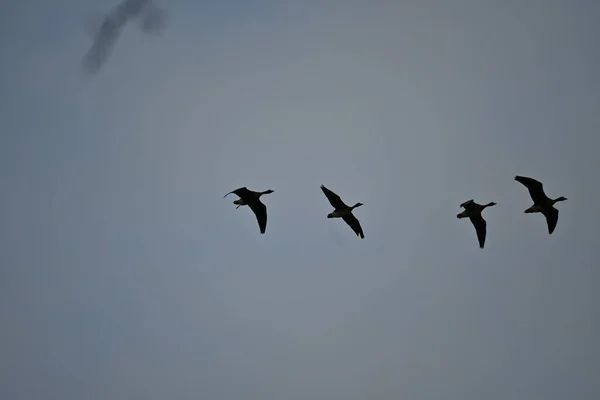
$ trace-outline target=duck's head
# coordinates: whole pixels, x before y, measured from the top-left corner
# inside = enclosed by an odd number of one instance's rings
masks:
[[[363,203],[357,202],[359,203],[357,203],[352,207],[353,209],[358,207],[363,206]]]
[[[553,201],[555,202],[566,201],[567,199],[566,197],[562,196],[561,196],[557,198]]]

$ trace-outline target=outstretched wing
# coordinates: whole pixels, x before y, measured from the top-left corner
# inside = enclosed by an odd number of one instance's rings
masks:
[[[110,54],[121,32],[121,27],[115,23],[110,17],[106,17],[94,39],[92,46],[85,56],[82,63],[85,70],[91,73],[97,72],[104,63]]]
[[[483,217],[479,216],[472,216],[474,217],[470,217],[470,221],[471,221],[475,228],[480,248],[483,249],[484,247],[486,236],[486,226],[487,224]]]
[[[549,234],[552,234],[556,227],[559,215],[559,210],[553,207],[548,210],[546,210],[542,211],[542,213],[545,217],[547,222],[548,230]]]
[[[531,197],[535,204],[543,204],[546,198],[542,183],[532,178],[525,177],[516,175],[514,179],[524,185],[528,190]]]
[[[257,202],[252,202],[248,204],[250,208],[256,216],[257,220],[260,230],[261,234],[264,234],[266,230],[267,220],[267,210],[265,205],[259,201],[255,201]]]
[[[228,195],[233,193],[237,195],[237,196],[241,198],[246,197],[250,194],[250,190],[249,190],[245,187],[241,187],[230,192],[225,195],[224,198]]]
[[[151,2],[148,0],[125,0],[115,7],[112,11],[113,14],[116,18],[124,23],[129,19],[137,17],[144,9]]]
[[[467,207],[474,203],[474,199],[469,199],[471,200],[468,200],[464,202],[459,206],[461,207],[467,209]]]
[[[165,11],[157,7],[152,5],[148,5],[143,12],[139,21],[142,30],[146,33],[158,33],[162,32],[166,28],[168,15]]]
[[[97,22],[88,26],[88,32],[95,31],[94,43],[84,58],[83,63],[84,69],[91,73],[97,72],[107,59],[120,34],[123,27],[129,19],[137,16],[149,2],[149,0],[125,0],[113,8],[104,19],[101,25],[97,25]]]
[[[364,239],[364,234],[358,219],[351,213],[341,218],[352,228],[352,229],[357,235],[361,237],[361,239]]]
[[[328,199],[331,205],[336,209],[341,209],[349,207],[343,202],[339,196],[327,188],[323,185],[321,185],[321,189]]]

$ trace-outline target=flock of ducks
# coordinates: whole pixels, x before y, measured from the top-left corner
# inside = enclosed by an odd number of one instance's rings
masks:
[[[267,217],[267,213],[266,206],[261,202],[260,197],[265,194],[269,194],[275,192],[271,189],[260,192],[250,190],[245,187],[241,187],[226,194],[224,198],[231,193],[235,194],[240,198],[232,203],[237,205],[236,209],[245,204],[255,213],[261,234],[266,233]],[[362,240],[365,237],[361,226],[357,218],[352,214],[352,210],[363,205],[359,202],[351,206],[345,204],[338,195],[321,184],[321,189],[334,209],[334,211],[328,214],[326,218],[342,218]]]
[[[562,196],[552,200],[545,194],[542,183],[532,178],[521,176],[515,176],[514,180],[524,185],[528,190],[534,204],[523,212],[528,213],[541,213],[546,218],[549,235],[553,233],[557,225],[559,212],[554,206],[558,202],[568,200]],[[232,202],[238,207],[246,205],[255,213],[261,234],[266,233],[267,217],[267,209],[260,199],[262,195],[274,193],[273,189],[260,192],[250,190],[245,187],[241,187],[224,195],[235,194],[240,198]],[[342,218],[361,240],[365,237],[359,221],[351,212],[364,204],[358,202],[352,206],[346,205],[338,195],[323,185],[321,185],[321,189],[334,209],[331,213],[327,214],[327,218]],[[494,206],[498,203],[478,204],[471,198],[460,205],[465,210],[457,215],[457,219],[469,218],[475,229],[480,249],[484,248],[487,230],[487,222],[482,216],[482,211],[488,207]]]
[[[164,23],[165,16],[162,10],[152,5],[150,0],[125,0],[110,11],[98,28],[94,30],[94,44],[84,59],[84,65],[90,70],[97,70],[104,61],[115,42],[122,28],[129,20],[142,17],[142,28],[146,31],[159,30]],[[545,194],[542,183],[532,178],[517,175],[514,179],[524,185],[528,190],[534,204],[525,211],[525,213],[540,213],[545,216],[548,228],[548,233],[552,234],[557,224],[559,212],[554,206],[557,202],[568,200],[562,196],[552,200]],[[240,198],[233,202],[238,207],[246,205],[253,211],[257,219],[261,234],[266,233],[267,217],[267,209],[260,199],[262,195],[273,193],[273,190],[258,192],[242,187],[227,193],[224,197],[232,193],[236,194]],[[342,218],[361,239],[365,237],[359,221],[352,213],[354,209],[363,205],[359,202],[350,207],[344,203],[339,196],[322,184],[321,189],[334,209],[326,218]],[[469,218],[475,228],[480,248],[484,248],[486,238],[487,226],[486,220],[481,216],[483,209],[496,205],[495,201],[480,205],[472,199],[459,205],[465,210],[457,215],[458,219]]]
[[[546,218],[549,235],[553,233],[557,225],[559,212],[554,206],[558,202],[567,200],[567,198],[562,196],[555,199],[551,199],[545,194],[542,183],[532,178],[521,176],[515,176],[514,180],[524,185],[528,190],[534,204],[523,212],[528,213],[542,213]],[[484,209],[488,207],[494,206],[498,203],[492,202],[483,205],[474,202],[473,198],[459,205],[465,210],[458,214],[456,218],[469,218],[475,228],[480,248],[483,249],[485,244],[487,229],[487,223],[481,214]]]
[[[105,58],[116,39],[123,25],[129,20],[137,17],[145,11],[146,15],[143,20],[144,29],[151,30],[155,27],[159,27],[162,17],[162,11],[156,7],[152,8],[149,0],[125,0],[107,15],[97,32],[94,44],[85,59],[84,64],[98,68]],[[553,233],[557,224],[559,211],[554,206],[556,202],[568,200],[562,196],[551,200],[544,192],[542,183],[532,178],[517,175],[514,179],[522,184],[527,188],[534,203],[525,213],[542,213],[546,218],[549,234]],[[266,233],[267,217],[267,209],[260,199],[262,195],[273,193],[273,190],[258,192],[242,187],[227,193],[224,197],[232,193],[236,194],[240,198],[233,202],[238,207],[246,205],[253,211],[257,219],[261,234]],[[359,202],[350,207],[344,203],[339,196],[322,184],[321,189],[334,209],[326,218],[342,218],[361,239],[365,237],[359,221],[352,213],[354,209],[363,205]],[[475,228],[480,248],[484,248],[486,238],[487,224],[481,214],[484,209],[496,205],[496,203],[478,204],[472,198],[459,206],[465,209],[456,216],[460,219],[468,217]]]

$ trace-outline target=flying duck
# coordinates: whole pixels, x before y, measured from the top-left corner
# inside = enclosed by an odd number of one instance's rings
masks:
[[[487,224],[485,220],[481,215],[482,211],[486,208],[491,206],[495,206],[497,203],[493,202],[483,205],[476,203],[471,199],[461,204],[460,207],[464,208],[464,211],[463,211],[457,215],[457,219],[465,218],[469,218],[475,228],[480,248],[483,249],[485,244],[486,236],[486,228]]]
[[[249,206],[256,216],[261,234],[264,234],[266,230],[267,220],[267,210],[265,205],[260,201],[260,197],[265,194],[269,194],[275,192],[272,190],[268,190],[261,192],[251,191],[245,187],[241,187],[226,194],[223,198],[232,193],[236,194],[239,198],[239,199],[232,202],[237,205],[236,209],[244,205]]]
[[[547,197],[544,191],[542,183],[532,178],[521,176],[515,176],[514,180],[521,183],[527,188],[534,204],[523,212],[528,213],[542,213],[546,218],[548,229],[548,233],[552,234],[556,227],[559,215],[559,211],[554,206],[555,203],[568,200],[562,196],[555,199],[551,199]]]
[[[357,203],[353,206],[349,206],[344,203],[339,196],[327,188],[323,184],[320,187],[332,206],[334,207],[334,211],[328,214],[326,218],[342,218],[362,240],[364,238],[364,234],[360,224],[356,217],[352,214],[352,210],[363,205],[361,202]]]

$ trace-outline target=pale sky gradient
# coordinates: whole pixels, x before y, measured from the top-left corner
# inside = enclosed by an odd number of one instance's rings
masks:
[[[167,30],[160,36],[144,35],[136,25],[127,26],[102,70],[90,80],[80,72],[81,60],[91,43],[84,30],[88,16],[107,11],[119,1],[81,0],[9,0],[0,17],[0,394],[2,400],[239,400],[565,400],[600,399],[600,292],[598,184],[600,133],[600,2],[593,0],[430,0],[180,1],[154,0],[171,14]],[[548,236],[543,216],[522,213],[533,204],[525,188],[512,179],[517,174],[540,179],[550,197],[565,196],[556,232]],[[266,233],[260,236],[254,215],[246,208],[236,210],[227,192],[241,186],[276,192],[264,198],[270,216]],[[325,218],[332,209],[318,185],[327,185],[349,203],[365,203],[355,211],[367,237],[361,241],[342,221]],[[479,203],[498,202],[484,213],[489,225],[486,248],[480,251],[471,222],[455,218],[461,202],[472,198]]]

